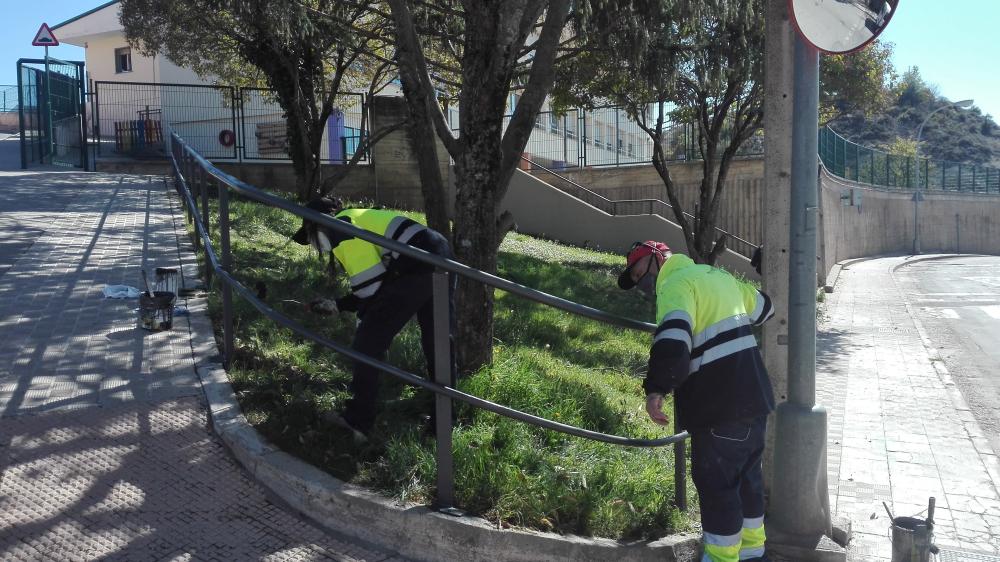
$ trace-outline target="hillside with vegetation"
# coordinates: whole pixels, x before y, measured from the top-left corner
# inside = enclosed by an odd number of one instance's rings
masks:
[[[861,145],[882,149],[894,154],[911,155],[915,154],[918,128],[931,112],[945,105],[960,100],[949,100],[939,95],[937,88],[925,81],[915,67],[905,71],[891,89],[890,103],[881,111],[867,115],[857,112],[845,114],[831,121],[828,125],[842,136]],[[993,118],[974,106],[970,110],[946,109],[939,112],[923,127],[920,150],[921,156],[942,160],[1000,167],[1000,130]]]

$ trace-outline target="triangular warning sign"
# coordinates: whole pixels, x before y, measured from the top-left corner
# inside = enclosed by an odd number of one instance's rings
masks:
[[[39,29],[32,43],[33,46],[58,46],[59,42],[54,35],[46,23],[43,23]]]

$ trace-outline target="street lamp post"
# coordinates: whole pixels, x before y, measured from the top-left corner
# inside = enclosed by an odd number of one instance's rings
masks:
[[[963,109],[970,108],[973,104],[973,99],[968,99],[948,104],[940,107],[931,112],[923,121],[918,128],[915,153],[916,157],[916,171],[915,175],[916,183],[916,189],[913,195],[914,211],[913,255],[921,252],[920,248],[919,229],[919,211],[918,213],[919,202],[923,199],[922,190],[920,182],[920,142],[923,128],[933,115],[945,109],[952,107]]]

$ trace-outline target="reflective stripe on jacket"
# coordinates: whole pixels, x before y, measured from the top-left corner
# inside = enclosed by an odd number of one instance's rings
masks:
[[[398,254],[375,244],[356,238],[341,239],[333,248],[334,255],[344,268],[349,278],[353,294],[360,298],[372,297],[378,290],[386,273],[386,265],[383,261],[383,256],[389,255],[391,260],[397,258]],[[395,212],[375,209],[345,209],[335,215],[339,219],[346,220],[355,226],[403,243],[409,242],[414,236],[428,227]]]
[[[657,326],[650,354],[649,369],[644,385],[647,394],[676,392],[677,419],[682,428],[691,429],[768,414],[774,407],[773,392],[750,326],[762,324],[774,314],[769,297],[749,284],[738,280],[723,270],[695,263],[686,256],[674,253],[662,266],[657,277]]]

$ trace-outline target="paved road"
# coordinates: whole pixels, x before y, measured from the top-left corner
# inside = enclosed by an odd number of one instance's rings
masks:
[[[829,409],[828,479],[833,511],[852,519],[855,533],[848,560],[860,562],[887,562],[890,557],[889,522],[881,502],[887,502],[897,515],[918,515],[926,509],[928,496],[937,498],[935,540],[942,548],[941,562],[959,560],[997,560],[1000,553],[1000,462],[986,439],[984,431],[927,342],[935,342],[938,335],[911,314],[914,307],[906,302],[910,292],[899,278],[906,275],[923,277],[917,269],[907,273],[908,265],[892,274],[891,270],[904,262],[903,258],[880,258],[855,263],[845,268],[822,309],[817,348],[817,387],[820,403]]]
[[[912,309],[923,324],[937,352],[961,391],[995,451],[1000,452],[1000,257],[963,256],[951,259],[920,262],[899,270],[897,277],[902,283]]]
[[[140,285],[140,269],[179,265],[189,270],[193,257],[179,241],[184,235],[178,205],[161,179],[138,176],[81,173],[70,170],[18,171],[17,142],[0,140],[0,323],[0,560],[398,560],[392,553],[324,531],[273,501],[236,462],[210,428],[200,381],[195,373],[187,316],[178,316],[171,331],[151,333],[137,327],[136,301],[104,300],[101,289],[108,284]]]

